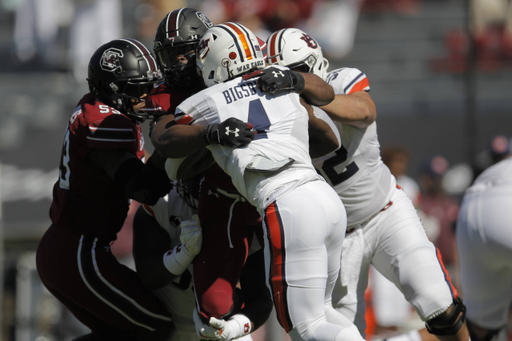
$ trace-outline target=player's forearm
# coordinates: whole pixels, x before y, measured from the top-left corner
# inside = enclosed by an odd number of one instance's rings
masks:
[[[165,117],[157,122],[151,133],[151,141],[156,150],[165,157],[170,158],[179,158],[187,156],[205,147],[206,143],[204,139],[204,127],[198,126],[178,125],[174,123],[174,118],[171,114],[170,117]]]
[[[376,120],[377,113],[375,104],[368,93],[364,91],[360,91],[349,95],[336,95],[333,101],[327,105],[321,106],[322,109],[335,121],[361,128],[366,128]]]
[[[304,77],[305,83],[304,89],[301,92],[301,96],[303,96],[309,104],[317,106],[327,105],[329,103],[334,100],[335,96],[333,88],[327,83],[322,79],[316,75],[311,73],[300,73]]]

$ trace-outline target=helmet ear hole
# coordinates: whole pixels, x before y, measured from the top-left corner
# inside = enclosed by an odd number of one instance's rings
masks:
[[[215,74],[214,70],[211,70],[209,74],[208,79],[213,79],[214,78],[214,74]]]

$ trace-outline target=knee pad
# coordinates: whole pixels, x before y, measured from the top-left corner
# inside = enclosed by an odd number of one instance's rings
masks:
[[[241,309],[243,305],[243,298],[241,290],[236,287],[232,294],[232,300],[225,299],[228,295],[228,290],[222,291],[222,292],[210,290],[204,294],[200,306],[201,309],[199,313],[202,321],[207,324],[209,321],[209,317],[213,317],[227,319]]]
[[[497,329],[487,329],[488,331],[485,337],[480,338],[475,335],[472,327],[473,323],[469,320],[467,320],[467,324],[470,337],[471,341],[496,341],[501,330],[501,328]]]
[[[454,335],[460,330],[463,325],[465,321],[466,308],[462,301],[463,300],[459,297],[454,299],[452,307],[451,312],[446,315],[438,316],[429,320],[425,324],[427,329],[429,333],[436,335]]]

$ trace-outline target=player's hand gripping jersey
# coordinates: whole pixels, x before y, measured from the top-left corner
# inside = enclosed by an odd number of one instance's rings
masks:
[[[342,147],[335,152],[318,159],[314,159],[314,165],[338,194],[346,207],[348,219],[348,226],[356,225],[365,221],[377,213],[390,201],[392,189],[397,185],[389,170],[382,161],[380,155],[380,147],[378,139],[376,121],[367,128],[363,129],[346,124],[335,122],[340,132],[342,143]],[[353,68],[340,68],[327,73],[325,79],[334,89],[335,94],[349,94],[362,90],[369,91],[370,87],[366,75],[357,69]]]
[[[118,188],[108,175],[102,170],[86,161],[86,155],[93,149],[104,149],[108,150],[125,149],[142,160],[144,156],[144,141],[140,126],[132,122],[130,118],[113,108],[96,99],[90,92],[81,99],[70,118],[63,144],[63,149],[59,169],[59,178],[53,189],[53,201],[50,212],[50,217],[55,226],[75,229],[80,234],[93,235],[110,240],[116,239],[116,235],[122,227],[128,211],[129,200],[124,192]]]
[[[261,209],[287,191],[305,182],[322,178],[316,172],[309,157],[308,134],[308,113],[301,104],[297,93],[289,93],[278,95],[263,94],[256,85],[256,80],[244,80],[240,77],[206,89],[184,101],[176,110],[176,120],[178,124],[205,125],[222,122],[231,117],[252,123],[258,133],[249,145],[243,148],[234,148],[217,145],[208,146],[220,167],[231,176],[236,189],[255,206]],[[237,131],[226,129],[226,134],[237,134]],[[288,168],[287,172],[280,171]]]

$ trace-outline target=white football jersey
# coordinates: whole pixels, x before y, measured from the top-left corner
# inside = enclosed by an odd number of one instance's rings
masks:
[[[382,161],[380,155],[380,145],[378,139],[376,121],[364,130],[345,124],[335,122],[341,136],[342,146],[335,152],[318,159],[313,160],[316,168],[336,191],[344,203],[347,213],[349,227],[362,223],[380,211],[390,200],[393,189],[397,183],[388,168]],[[333,87],[335,94],[349,94],[362,90],[369,91],[370,87],[366,75],[358,69],[352,68],[341,68],[329,72],[325,77],[326,81]]]
[[[225,147],[217,144],[208,146],[218,164],[231,178],[238,191],[252,204],[261,209],[289,190],[305,182],[321,178],[312,165],[309,154],[308,113],[300,103],[299,95],[293,92],[276,95],[262,93],[256,85],[256,80],[244,80],[240,76],[230,81],[213,86],[202,91],[189,98],[179,105],[176,111],[176,120],[178,124],[208,125],[214,123],[220,123],[231,117],[252,123],[258,133],[246,147],[238,148]],[[280,172],[274,171],[293,161],[286,171]]]

